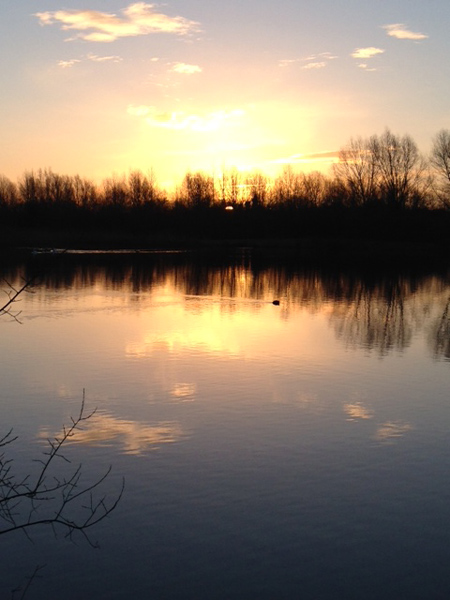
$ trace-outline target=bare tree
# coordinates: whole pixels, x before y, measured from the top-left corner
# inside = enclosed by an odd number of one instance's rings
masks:
[[[259,171],[255,170],[247,175],[245,182],[247,191],[248,199],[253,207],[266,205],[269,196],[270,184],[268,177]]]
[[[450,208],[450,130],[443,129],[434,137],[430,158],[430,162],[437,176],[435,190],[441,203],[447,208]]]
[[[244,186],[242,180],[242,174],[236,167],[232,167],[225,176],[225,200],[232,204],[237,204],[243,202],[243,192]]]
[[[286,165],[279,176],[275,179],[271,196],[273,204],[281,205],[298,206],[303,204],[303,185],[302,174],[294,171],[292,165]]]
[[[375,162],[378,178],[378,185],[381,197],[388,206],[395,208],[403,208],[415,205],[420,201],[421,184],[423,180],[425,166],[420,156],[417,146],[412,138],[407,135],[401,137],[392,133],[388,128],[381,136],[371,136],[369,143],[369,149]]]
[[[423,206],[429,201],[427,193],[431,182],[425,161],[419,152],[416,143],[409,135],[399,136],[386,129],[382,135],[374,135],[367,139],[360,138],[352,139],[339,153],[340,162],[333,167],[336,178],[346,189],[347,203],[353,206],[358,206],[379,201],[393,208],[415,208]]]
[[[0,206],[10,206],[17,203],[19,196],[17,186],[6,177],[0,174]]]
[[[108,205],[118,207],[118,206],[123,207],[127,205],[129,196],[129,189],[125,177],[114,174],[111,178],[108,178],[103,181],[103,195],[105,204]]]
[[[19,181],[19,190],[21,198],[24,203],[30,204],[43,203],[43,193],[41,187],[40,182],[38,178],[33,171],[29,171],[24,173],[22,177]]]
[[[304,197],[308,206],[320,206],[324,200],[326,188],[326,179],[324,175],[317,171],[313,171],[302,175],[302,185]]]
[[[83,178],[76,174],[72,179],[73,193],[74,201],[76,205],[84,208],[88,207],[92,207],[97,202],[98,198],[98,193],[96,187],[92,182],[87,179]]]
[[[149,186],[148,182],[146,178],[141,171],[137,170],[129,172],[128,179],[128,186],[129,190],[130,202],[132,206],[142,206],[146,200],[148,196]]]
[[[378,170],[374,155],[372,151],[373,140],[369,140],[360,137],[356,138],[351,138],[347,145],[339,151],[339,162],[333,166],[333,170],[337,178],[347,187],[349,200],[352,206],[361,206],[375,199],[377,194],[377,180]]]
[[[184,178],[181,191],[182,199],[188,206],[195,207],[209,207],[213,204],[215,196],[214,183],[214,179],[215,178],[199,171],[194,173],[188,172]]]

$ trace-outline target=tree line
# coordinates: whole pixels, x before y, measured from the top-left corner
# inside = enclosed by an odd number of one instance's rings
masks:
[[[224,219],[228,219],[227,226],[233,221],[222,213],[237,213],[241,217],[233,216],[236,236],[278,229],[288,234],[292,218],[298,224],[298,214],[312,213],[316,209],[364,209],[403,212],[446,212],[450,210],[450,130],[443,129],[434,138],[429,156],[423,156],[410,135],[397,135],[386,129],[382,134],[350,139],[340,150],[339,159],[327,176],[319,172],[303,173],[288,165],[274,179],[258,171],[243,173],[234,167],[217,176],[199,171],[186,173],[180,184],[170,193],[160,187],[152,171],[146,174],[135,169],[124,175],[113,175],[99,184],[80,176],[60,175],[49,169],[25,172],[16,183],[0,175],[0,217],[3,223],[55,226],[129,227],[140,230],[178,231],[191,228],[193,233],[206,227],[211,232],[223,230]],[[263,213],[270,213],[270,220],[264,221]],[[309,225],[313,226],[314,218],[309,215]]]

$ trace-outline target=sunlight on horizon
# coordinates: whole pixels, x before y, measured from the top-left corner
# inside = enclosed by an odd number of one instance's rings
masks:
[[[269,178],[278,177],[286,165],[291,165],[296,171],[308,173],[316,170],[328,175],[331,164],[336,162],[339,148],[315,150],[312,145],[313,131],[310,120],[319,118],[319,111],[297,106],[284,105],[253,106],[205,113],[181,110],[157,113],[154,107],[130,105],[127,110],[129,116],[138,122],[136,137],[120,158],[125,167],[121,172],[137,169],[144,172],[152,169],[159,184],[166,188],[173,188],[180,183],[187,172],[201,172],[218,177],[225,171],[236,169],[242,173],[260,172]],[[159,154],[150,165],[147,158],[154,146],[159,147]]]
[[[231,0],[225,4],[198,2],[157,4],[111,0],[106,8],[73,0],[69,5],[37,6],[29,0],[10,4],[2,19],[0,40],[5,56],[2,96],[4,123],[0,174],[16,181],[26,172],[48,169],[63,175],[78,175],[99,183],[106,178],[132,170],[153,171],[160,186],[174,188],[188,171],[219,172],[223,167],[247,171],[257,170],[273,178],[286,163],[307,172],[317,170],[327,174],[339,150],[351,137],[377,135],[387,127],[400,134],[410,134],[422,151],[428,150],[432,137],[448,123],[448,79],[441,74],[448,52],[447,32],[442,27],[450,5],[439,0],[440,9],[433,12],[424,4],[413,11],[406,0],[399,0],[396,17],[387,6],[375,11],[368,0],[356,3],[351,20],[338,4],[326,0],[326,6],[310,4],[307,8],[291,2],[272,3],[262,0],[256,20],[253,5]],[[417,80],[428,82],[417,94]]]

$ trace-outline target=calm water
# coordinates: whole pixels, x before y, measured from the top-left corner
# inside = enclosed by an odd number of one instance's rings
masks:
[[[1,537],[0,596],[6,598],[39,565],[46,565],[26,595],[27,599],[241,599],[429,599],[450,597],[450,320],[450,278],[444,274],[355,274],[258,263],[248,255],[225,263],[181,254],[147,255],[74,255],[2,265],[0,274],[15,285],[36,270],[40,275],[35,285],[14,308],[21,311],[19,324],[5,317],[0,318],[1,434],[13,427],[20,439],[6,450],[20,474],[33,470],[49,436],[56,435],[79,409],[85,387],[87,408],[98,409],[66,449],[67,458],[82,466],[87,482],[113,468],[103,487],[109,498],[116,494],[125,475],[126,490],[117,510],[91,533],[101,548],[95,550],[79,537],[76,545],[45,528],[32,532],[32,543],[20,532]]]

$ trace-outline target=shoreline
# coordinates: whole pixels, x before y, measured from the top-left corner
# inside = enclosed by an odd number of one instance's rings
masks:
[[[337,265],[344,263],[362,266],[391,266],[397,264],[426,265],[443,267],[449,265],[448,252],[450,244],[441,240],[419,242],[404,240],[399,241],[318,236],[290,238],[277,237],[234,239],[213,239],[182,236],[149,235],[99,231],[60,231],[22,228],[18,229],[0,230],[0,255],[29,255],[33,253],[51,256],[67,252],[71,254],[116,254],[143,255],[151,253],[187,253],[221,255],[249,254],[254,259],[277,261],[296,261]]]

